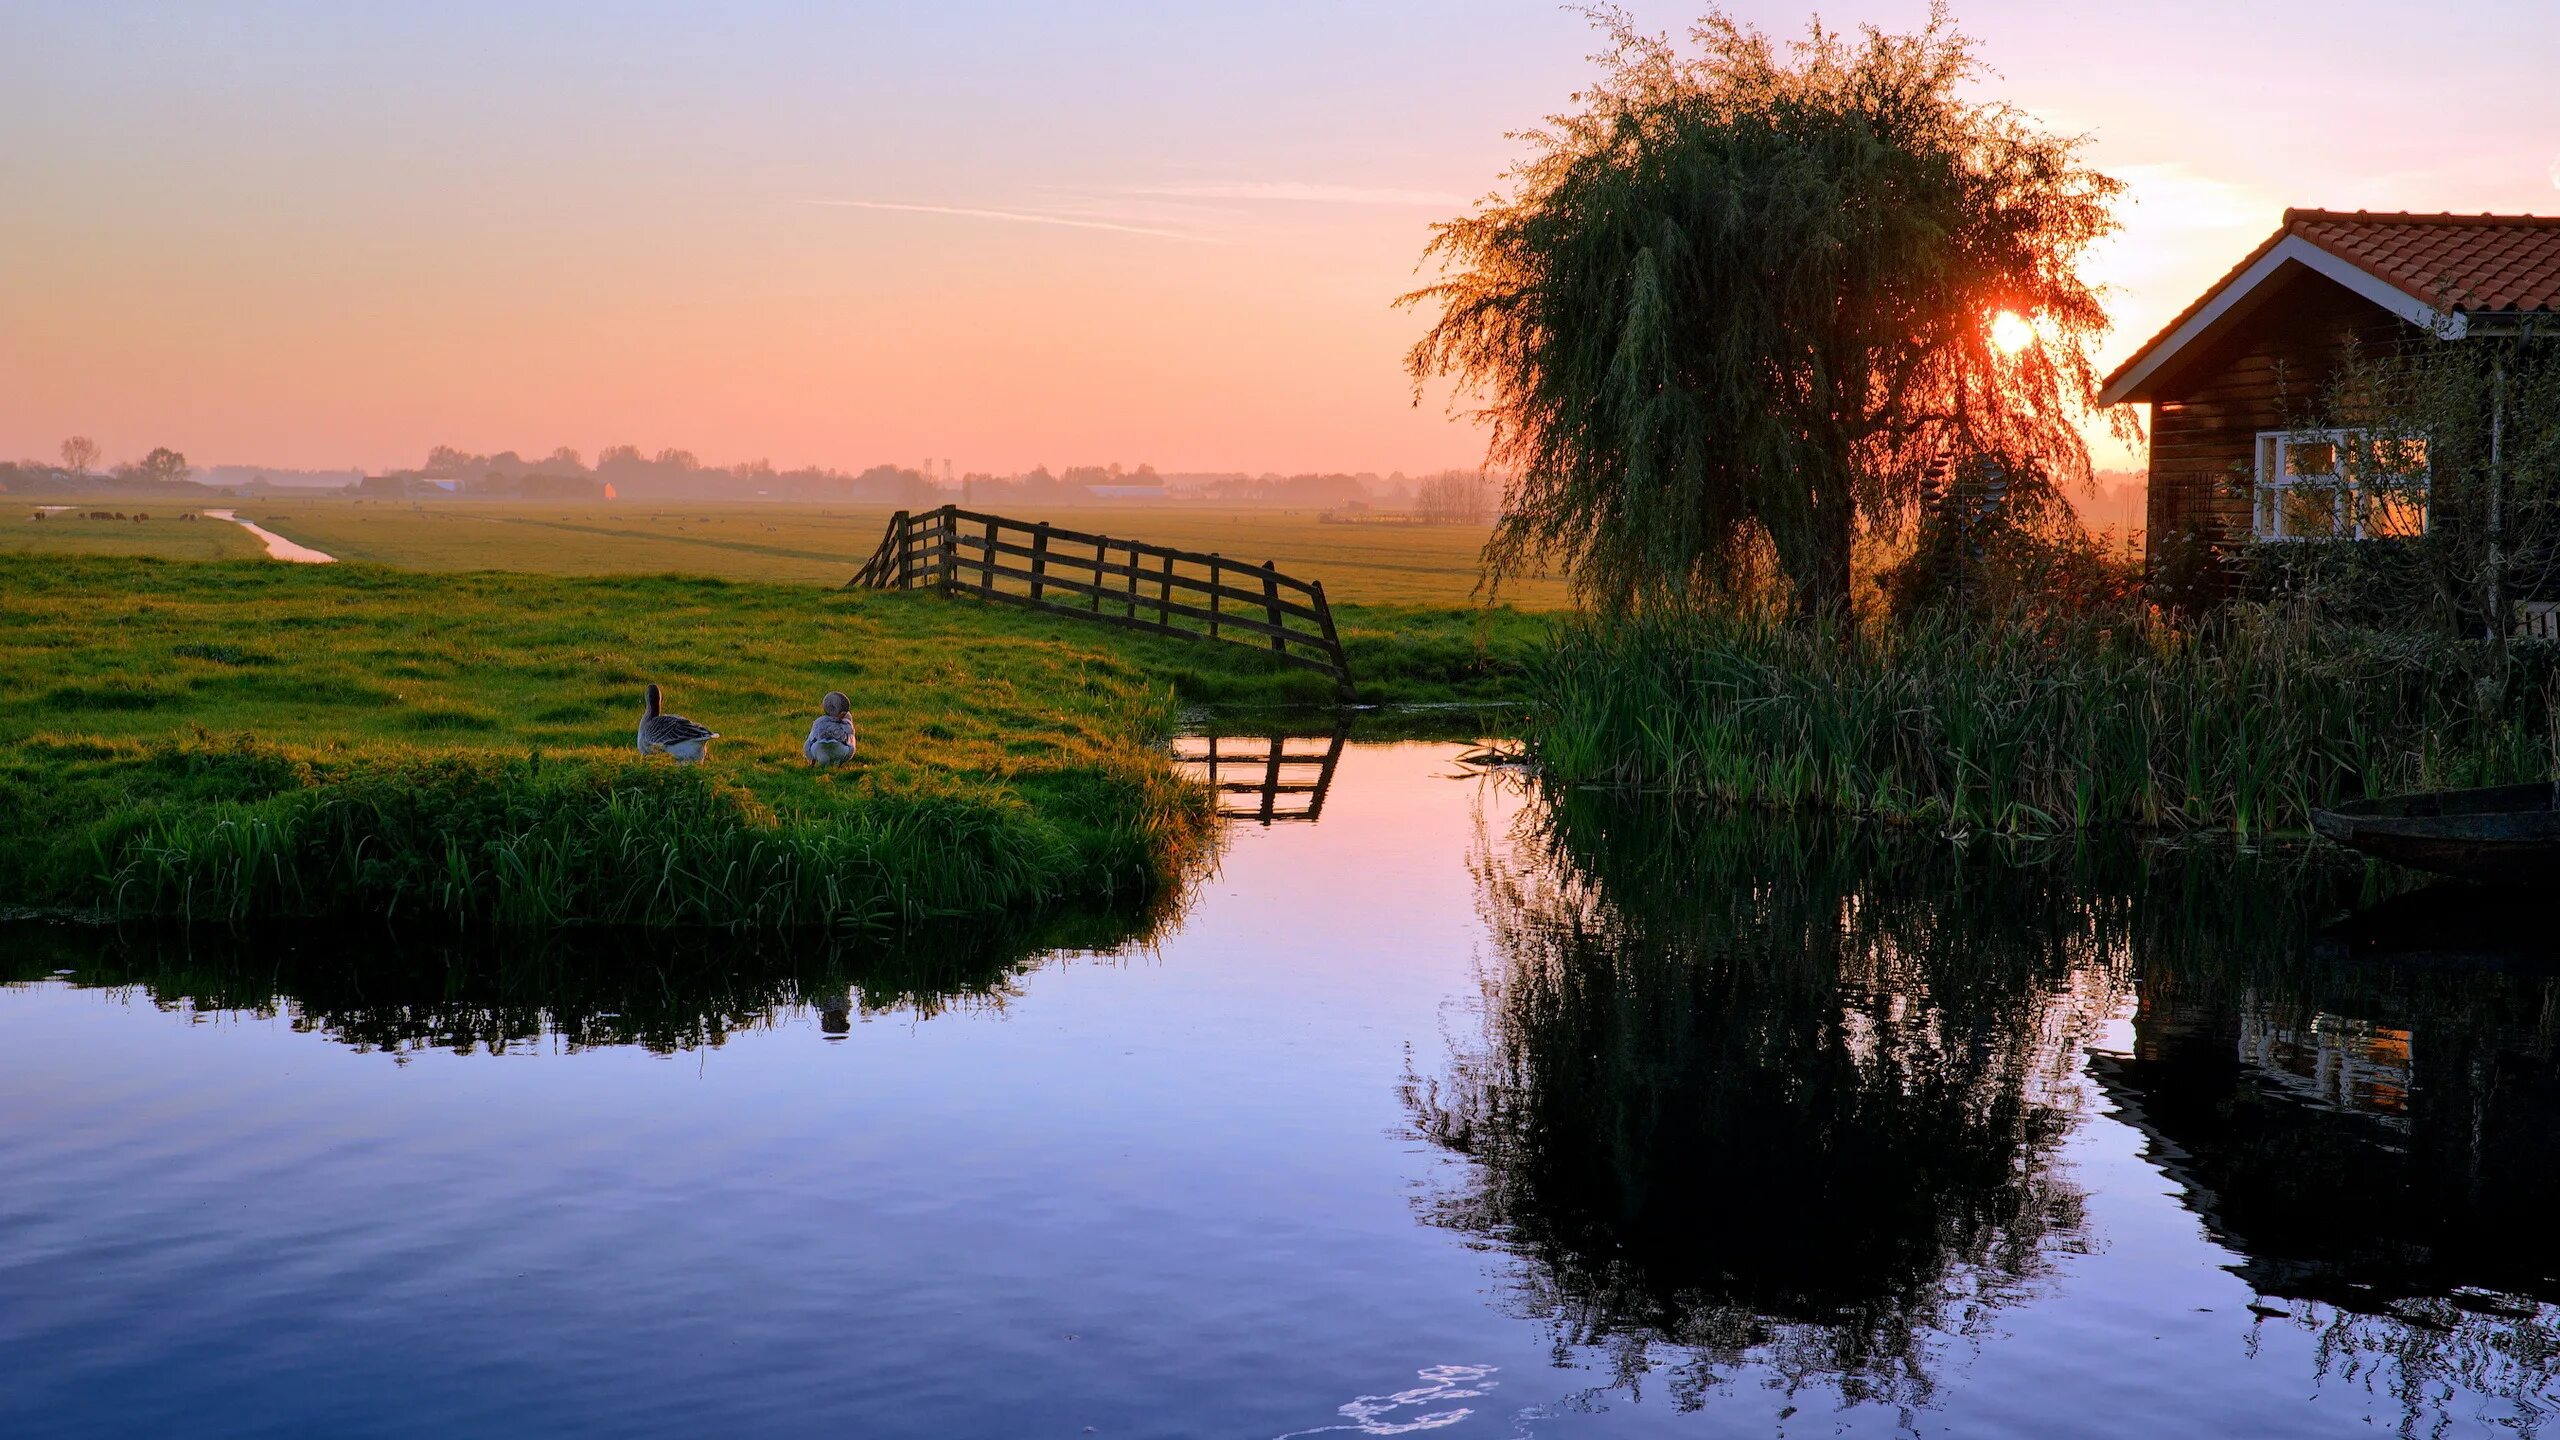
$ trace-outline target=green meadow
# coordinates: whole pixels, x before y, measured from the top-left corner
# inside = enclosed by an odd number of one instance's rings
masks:
[[[752,502],[587,502],[381,501],[272,495],[238,502],[214,501],[287,538],[345,560],[429,571],[502,570],[568,575],[681,572],[735,580],[839,586],[878,544],[891,510],[885,506]],[[1475,607],[1484,525],[1328,524],[1311,511],[1159,504],[1082,506],[1019,515],[1084,530],[1276,564],[1292,575],[1322,582],[1334,603],[1456,609]],[[191,558],[249,557],[262,552],[238,525],[155,518],[145,526],[54,517],[39,522],[0,508],[0,552],[69,550]],[[1566,608],[1563,582],[1541,577],[1505,587],[1504,605],[1533,612]],[[131,501],[107,501],[94,508],[132,511]]]
[[[1212,832],[1205,796],[1176,777],[1162,747],[1185,710],[1329,700],[1327,682],[1242,647],[1161,640],[931,593],[857,592],[695,575],[581,576],[23,553],[0,557],[0,728],[0,897],[22,905],[219,920],[368,916],[468,924],[868,925],[1157,895],[1207,852]],[[1515,613],[1346,606],[1344,634],[1369,699],[1445,701],[1504,697],[1545,622]],[[634,753],[641,686],[654,679],[672,708],[723,733],[698,768]],[[862,746],[852,766],[816,772],[800,760],[800,741],[826,689],[848,693]]]

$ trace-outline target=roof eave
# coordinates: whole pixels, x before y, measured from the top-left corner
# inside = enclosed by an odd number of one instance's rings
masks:
[[[2226,316],[2291,263],[2303,265],[2403,319],[2446,339],[2459,339],[2469,332],[2469,320],[2462,312],[2440,312],[2428,302],[2299,234],[2281,232],[2181,318],[2117,368],[2101,386],[2097,402],[2102,406],[2151,400],[2148,386],[2181,352],[2209,337]]]

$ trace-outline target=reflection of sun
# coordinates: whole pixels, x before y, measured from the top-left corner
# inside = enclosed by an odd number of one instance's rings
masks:
[[[2004,354],[2016,354],[2035,341],[2035,332],[2029,322],[2014,312],[2004,310],[1994,317],[1990,330],[1990,338],[1993,345]]]

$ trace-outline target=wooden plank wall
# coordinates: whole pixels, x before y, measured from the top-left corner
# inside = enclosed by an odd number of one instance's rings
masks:
[[[2304,270],[2241,323],[2233,336],[2184,364],[2153,402],[2146,526],[2155,563],[2172,537],[2190,535],[2221,550],[2250,541],[2256,434],[2302,423],[2336,377],[2348,341],[2384,347],[2416,337],[2408,323],[2328,279]]]

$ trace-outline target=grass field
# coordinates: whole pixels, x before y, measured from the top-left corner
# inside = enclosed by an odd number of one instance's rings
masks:
[[[218,560],[258,558],[264,554],[262,544],[239,525],[219,520],[178,518],[186,509],[151,510],[128,501],[111,501],[81,508],[127,513],[148,513],[147,521],[92,520],[71,514],[49,514],[40,520],[28,518],[32,510],[0,510],[0,554],[27,553],[152,557],[176,560]]]
[[[23,555],[0,560],[0,727],[14,739],[0,754],[0,894],[17,901],[218,917],[404,913],[445,919],[741,924],[894,920],[1152,891],[1206,836],[1201,799],[1175,782],[1153,747],[1175,722],[1171,683],[1146,669],[1148,645],[922,594],[852,594],[711,580],[414,574],[361,565],[190,564]],[[723,732],[710,764],[686,770],[632,753],[640,685],[655,678],[677,709]],[[812,772],[797,753],[821,692],[851,694],[864,758],[842,771]]]
[[[489,571],[437,574],[364,564],[196,563],[29,553],[0,558],[0,782],[0,900],[198,917],[423,913],[442,920],[747,925],[891,921],[1154,893],[1180,871],[1208,833],[1203,796],[1177,782],[1160,746],[1184,704],[1329,701],[1330,683],[1247,648],[1141,636],[959,598],[675,576],[570,577]],[[1482,699],[1506,692],[1543,622],[1519,613],[1345,608],[1345,641],[1379,699]],[[707,765],[686,770],[632,753],[641,685],[665,685],[672,708],[723,732]],[[841,771],[810,771],[798,750],[821,693],[851,695],[862,758]]]
[[[576,503],[375,502],[318,496],[239,501],[239,513],[282,535],[346,560],[433,571],[496,569],[567,575],[688,573],[738,580],[841,585],[877,545],[890,511],[885,507],[750,503],[672,505],[603,501]],[[1446,607],[1473,605],[1483,526],[1326,525],[1311,512],[1175,506],[1090,506],[1017,517],[1279,565],[1285,572],[1322,582],[1335,603]],[[203,559],[259,553],[238,526],[161,520],[120,529],[117,522],[23,521],[0,527],[0,550],[65,550],[112,553]],[[1547,578],[1506,587],[1503,600],[1519,609],[1554,609],[1566,603],[1562,583]]]
[[[221,520],[18,519],[0,539],[0,847],[0,902],[209,918],[426,916],[446,925],[494,922],[749,926],[899,922],[1157,894],[1202,850],[1210,829],[1204,796],[1178,781],[1160,746],[1183,707],[1329,703],[1331,683],[1241,646],[1151,638],[959,598],[837,589],[878,541],[887,510],[805,506],[391,505],[321,497],[238,505],[241,514],[341,562],[317,567],[271,562],[246,530]],[[1362,699],[1379,703],[1507,700],[1548,625],[1541,615],[1471,604],[1477,529],[1333,526],[1283,512],[1076,509],[1061,522],[1264,559],[1326,581]],[[686,770],[632,753],[641,684],[660,681],[675,709],[722,731],[710,764]],[[844,771],[811,772],[798,751],[819,696],[832,687],[852,696],[862,758]]]

